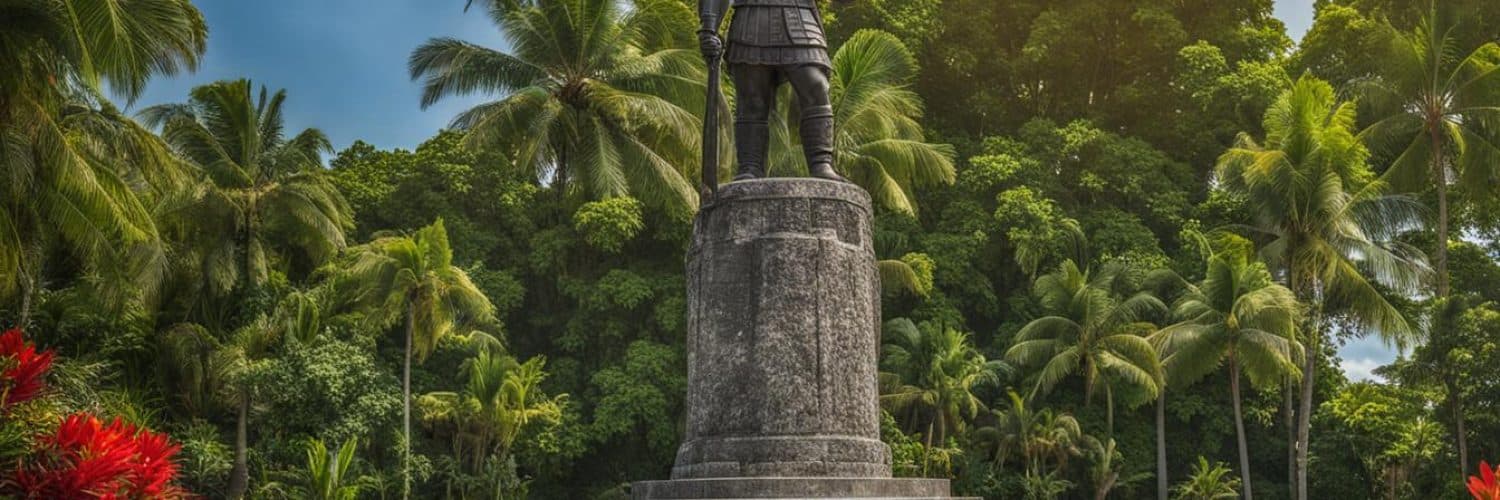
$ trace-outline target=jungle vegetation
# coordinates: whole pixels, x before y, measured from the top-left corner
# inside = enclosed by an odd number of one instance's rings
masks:
[[[1500,2],[1488,1],[1319,0],[1313,28],[1295,43],[1267,0],[832,0],[824,9],[832,43],[839,171],[874,195],[883,298],[880,404],[897,475],[952,478],[956,494],[991,498],[1464,499],[1481,460],[1500,460]],[[487,97],[414,149],[383,149],[361,141],[335,152],[321,129],[287,130],[287,109],[317,106],[251,75],[197,87],[175,103],[124,112],[152,79],[195,70],[210,30],[191,0],[0,0],[0,327],[14,330],[0,337],[0,497],[49,497],[102,455],[138,464],[89,479],[133,498],[624,498],[630,481],[667,477],[681,435],[686,385],[684,259],[697,203],[705,68],[695,49],[695,3],[687,0],[473,0],[467,14],[489,19],[510,48],[487,47],[438,33],[409,53],[409,76],[424,88],[420,107],[464,95]],[[1368,337],[1401,352],[1371,380],[1350,380],[1338,347]],[[789,110],[773,115],[777,151],[796,151]],[[772,172],[803,175],[797,154],[778,155]],[[139,467],[148,457],[171,457],[171,467]]]

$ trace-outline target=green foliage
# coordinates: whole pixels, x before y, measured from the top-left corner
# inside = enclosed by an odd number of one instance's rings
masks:
[[[7,68],[0,82],[0,164],[7,173],[0,181],[0,274],[0,300],[21,299],[17,317],[25,324],[49,253],[73,254],[94,271],[111,278],[101,286],[126,294],[115,302],[152,298],[160,282],[161,236],[150,208],[162,189],[181,181],[187,173],[158,138],[125,117],[101,95],[106,86],[129,102],[139,96],[150,77],[195,69],[206,47],[207,28],[201,13],[188,0],[148,0],[136,6],[98,0],[28,0],[8,3],[4,20],[0,22],[0,66]]]
[[[642,340],[633,343],[626,349],[624,364],[602,369],[589,378],[594,391],[598,396],[589,433],[595,440],[608,441],[638,437],[642,438],[652,452],[658,456],[672,456],[678,443],[678,427],[675,416],[683,410],[680,393],[686,391],[686,380],[681,368],[685,362],[675,348]]]
[[[1388,63],[1380,65],[1376,79],[1360,87],[1381,117],[1360,135],[1367,141],[1395,152],[1383,176],[1396,187],[1408,191],[1424,192],[1430,189],[1437,193],[1436,292],[1441,298],[1449,295],[1448,250],[1450,216],[1449,189],[1461,193],[1468,202],[1490,207],[1500,194],[1495,185],[1500,175],[1500,136],[1489,124],[1500,118],[1500,45],[1492,41],[1474,48],[1458,46],[1455,29],[1439,17],[1437,3],[1433,1],[1429,12],[1411,32],[1399,32],[1388,24],[1380,31]]]
[[[983,354],[973,347],[967,334],[937,325],[927,324],[919,327],[906,318],[887,321],[882,330],[881,389],[880,403],[887,411],[904,416],[907,429],[924,433],[929,451],[933,443],[943,443],[953,435],[964,431],[968,421],[973,419],[986,407],[973,392],[980,387],[998,385],[1001,379],[1009,374],[1010,368],[1001,362],[987,360]]]
[[[881,439],[890,447],[892,455],[892,470],[894,477],[904,478],[909,477],[922,477],[926,448],[919,439],[919,435],[909,435],[905,433],[890,412],[882,410],[881,415]]]
[[[344,294],[340,302],[365,313],[372,326],[379,328],[391,328],[401,321],[406,321],[406,335],[412,338],[411,346],[418,359],[429,355],[440,340],[464,325],[482,325],[492,318],[493,306],[472,282],[465,271],[454,266],[451,248],[444,222],[440,219],[409,237],[385,237],[354,249],[354,257],[347,269],[347,275],[339,278]]]
[[[1213,463],[1239,450],[1261,496],[1283,496],[1289,429],[1309,421],[1310,497],[1454,492],[1461,435],[1475,457],[1500,450],[1497,284],[1494,211],[1486,210],[1497,52],[1490,43],[1500,12],[1484,0],[1444,1],[1435,16],[1423,1],[1327,0],[1296,51],[1266,0],[915,0],[823,2],[833,44],[840,169],[878,200],[874,237],[888,318],[882,352],[882,438],[891,443],[897,475],[954,478],[955,493],[1004,498],[1142,497],[1156,431],[1166,442],[1166,476],[1192,479],[1176,491],[1184,498],[1234,498],[1236,471]],[[496,95],[412,150],[383,150],[359,141],[321,167],[328,146],[317,131],[283,133],[284,96],[232,80],[196,88],[184,103],[150,107],[137,125],[100,94],[106,84],[128,102],[151,76],[193,67],[202,53],[206,25],[186,1],[18,0],[0,28],[0,183],[0,321],[26,323],[68,357],[51,375],[56,397],[0,418],[0,460],[62,412],[87,408],[177,430],[187,484],[201,495],[312,498],[360,496],[614,498],[630,481],[666,477],[680,439],[686,338],[683,274],[696,192],[704,69],[696,52],[692,3],[679,0],[486,0],[471,7],[501,29],[507,53],[439,37],[411,53],[426,104],[464,94]],[[1413,347],[1374,383],[1345,381],[1331,340],[1370,333]],[[1409,243],[1448,250],[1455,297],[1430,301],[1420,256]],[[778,114],[776,172],[800,172],[790,101]],[[1455,183],[1442,190],[1414,137],[1433,122]],[[1430,195],[1452,191],[1455,201],[1442,219],[1459,237],[1443,244],[1423,227]],[[419,397],[419,433],[397,431],[398,379]],[[1283,391],[1300,370],[1309,384],[1309,411],[1284,408]],[[1166,394],[1159,432],[1142,405]],[[1223,227],[1243,233],[1238,242],[1196,236]],[[335,453],[307,448],[312,439],[343,443]],[[1386,196],[1387,181],[1421,198]],[[1432,122],[1434,103],[1451,110]]]
[[[868,192],[879,205],[895,211],[916,214],[915,189],[953,184],[955,177],[953,159],[955,152],[951,146],[926,142],[926,135],[919,121],[922,117],[922,99],[908,87],[916,72],[916,61],[906,46],[891,34],[873,30],[855,32],[832,56],[831,97],[834,110],[834,143],[838,145],[835,166]],[[807,165],[792,130],[794,98],[784,91],[776,117],[781,120],[772,128],[771,165],[788,166],[796,172],[805,172]]]
[[[286,435],[318,436],[341,442],[362,439],[369,441],[386,438],[385,429],[397,422],[400,404],[396,378],[366,350],[343,341],[327,340],[316,344],[289,349],[256,374],[258,386],[276,389],[264,391],[267,413],[276,417],[263,422],[258,427]]]
[[[220,298],[236,287],[258,288],[268,280],[275,256],[282,256],[281,265],[311,270],[347,247],[345,233],[353,227],[353,218],[341,193],[330,182],[321,165],[321,154],[332,150],[327,138],[319,129],[307,129],[287,138],[283,133],[285,90],[270,93],[263,85],[256,96],[252,81],[226,80],[194,88],[188,103],[155,105],[140,112],[143,122],[161,130],[162,137],[202,172],[197,186],[173,200],[167,216],[173,233],[185,243],[182,250],[197,292]]]
[[[631,197],[617,197],[595,202],[586,203],[573,214],[574,229],[581,233],[584,240],[596,249],[609,253],[619,253],[628,242],[636,237],[644,228],[642,205]]]
[[[1252,489],[1249,454],[1241,406],[1240,382],[1242,374],[1248,377],[1252,385],[1263,390],[1275,387],[1290,390],[1284,384],[1301,379],[1302,373],[1298,364],[1306,355],[1297,339],[1297,325],[1303,312],[1292,291],[1275,283],[1264,264],[1251,260],[1249,241],[1233,236],[1223,236],[1220,241],[1220,249],[1209,258],[1204,280],[1199,286],[1190,285],[1178,300],[1173,315],[1183,321],[1159,330],[1151,338],[1173,385],[1188,386],[1225,363],[1229,364],[1230,386],[1241,465],[1239,473],[1248,497]],[[1167,271],[1157,276],[1180,280]]]
[[[302,493],[303,498],[318,500],[353,500],[361,489],[356,485],[346,485],[347,477],[354,459],[357,441],[352,439],[341,444],[336,452],[330,452],[321,440],[313,439],[306,444],[307,460],[307,472],[306,485]]]
[[[1365,466],[1369,477],[1379,477],[1391,474],[1413,474],[1415,464],[1433,459],[1442,438],[1438,423],[1428,420],[1421,407],[1427,401],[1413,391],[1366,382],[1351,384],[1345,387],[1323,407],[1331,416],[1340,420],[1348,429],[1348,441]],[[1387,489],[1389,485],[1376,483],[1368,485],[1373,496]]]
[[[226,484],[232,464],[231,447],[224,444],[217,427],[205,421],[196,421],[191,423],[181,431],[176,432],[172,435],[181,442],[182,450],[179,456],[179,463],[187,486],[190,490],[200,494],[223,494],[222,486]]]
[[[1035,375],[1031,398],[1049,392],[1066,377],[1079,373],[1084,378],[1086,402],[1092,400],[1096,388],[1103,386],[1112,421],[1115,386],[1140,388],[1145,396],[1142,400],[1126,402],[1137,404],[1154,398],[1163,386],[1163,374],[1159,359],[1144,335],[1156,330],[1148,318],[1167,309],[1160,299],[1146,292],[1132,292],[1120,264],[1106,264],[1095,270],[1080,269],[1074,261],[1068,259],[1055,272],[1036,279],[1034,292],[1047,314],[1028,323],[1015,337],[1016,343],[1006,351],[1006,360],[1021,366],[1042,366]]]
[[[1300,319],[1301,307],[1290,290],[1273,282],[1271,274],[1262,263],[1251,260],[1245,249],[1222,251],[1209,259],[1205,280],[1200,285],[1189,285],[1174,307],[1173,316],[1183,321],[1162,329],[1152,337],[1152,342],[1163,355],[1162,363],[1172,384],[1191,385],[1227,362],[1237,364],[1236,370],[1247,375],[1252,384],[1261,389],[1277,388],[1287,378],[1300,379],[1298,363],[1303,357],[1302,347],[1297,341],[1296,326]]]
[[[409,493],[412,475],[410,424],[412,399],[411,386],[411,366],[413,357],[424,360],[442,339],[453,333],[456,328],[472,324],[482,325],[493,320],[494,307],[463,270],[452,265],[452,251],[442,218],[419,230],[412,237],[385,237],[358,248],[344,275],[338,278],[343,296],[338,300],[360,310],[374,329],[390,329],[399,321],[405,320],[404,334],[405,340],[403,375],[404,478],[403,493]]]
[[[931,258],[924,254],[912,252],[902,256],[899,260],[883,260],[877,262],[882,288],[886,294],[898,294],[906,292],[925,298],[934,288],[933,275],[935,264]]]
[[[1328,299],[1316,306],[1329,312],[1347,311],[1360,325],[1396,341],[1408,339],[1412,331],[1402,315],[1390,305],[1367,275],[1385,286],[1399,290],[1413,290],[1422,275],[1421,255],[1393,239],[1403,230],[1418,226],[1419,207],[1411,199],[1381,194],[1384,188],[1367,168],[1368,151],[1353,135],[1356,113],[1354,104],[1337,102],[1332,87],[1316,78],[1303,77],[1267,111],[1265,123],[1267,134],[1264,146],[1245,134],[1220,160],[1217,170],[1226,187],[1246,194],[1257,232],[1275,239],[1262,245],[1262,256],[1272,268],[1289,273],[1288,285],[1299,297],[1324,296]]]
[[[1057,412],[1050,408],[1034,409],[1013,390],[1008,395],[1009,408],[996,414],[996,425],[976,430],[974,436],[981,450],[993,457],[993,463],[1002,469],[1009,460],[1019,460],[1025,473],[1025,491],[1036,492],[1036,488],[1056,486],[1061,474],[1072,460],[1081,456],[1087,439],[1077,419],[1071,415]]]
[[[686,4],[673,0],[548,0],[536,2],[492,1],[484,6],[492,22],[505,34],[514,50],[509,54],[451,38],[433,38],[412,52],[409,63],[412,79],[422,79],[424,108],[448,97],[480,92],[507,96],[472,108],[453,119],[454,128],[464,131],[467,145],[503,150],[538,179],[549,179],[592,200],[630,195],[654,205],[685,211],[697,208],[697,192],[690,181],[693,172],[678,166],[694,164],[701,122],[688,105],[701,97],[706,76],[697,54],[674,44],[693,31],[693,16]]]
[[[433,432],[448,439],[460,470],[451,472],[485,475],[495,466],[491,459],[497,459],[504,463],[514,459],[513,448],[524,433],[549,433],[558,424],[566,406],[567,394],[549,397],[539,387],[546,378],[545,358],[533,358],[522,364],[511,357],[482,350],[474,357],[466,361],[461,369],[467,377],[467,383],[461,392],[439,392],[423,395],[418,402],[422,421]],[[508,495],[515,492],[495,492]]]
[[[1173,488],[1174,500],[1227,500],[1239,497],[1240,480],[1232,476],[1232,472],[1223,462],[1210,464],[1206,458],[1200,456],[1189,479]]]
[[[1015,249],[1015,260],[1028,275],[1036,275],[1043,263],[1066,258],[1070,240],[1066,237],[1080,237],[1082,233],[1074,220],[1067,218],[1053,200],[1040,197],[1036,191],[1025,186],[1001,192],[996,199],[995,219],[1000,227],[1007,227],[1006,236]]]

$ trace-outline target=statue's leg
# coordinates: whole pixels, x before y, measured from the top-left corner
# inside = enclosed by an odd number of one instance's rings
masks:
[[[738,167],[734,180],[745,180],[758,178],[766,176],[766,161],[769,143],[769,128],[768,121],[771,108],[774,102],[778,76],[774,68],[760,65],[734,64],[730,68],[736,91],[735,141]]]
[[[811,65],[804,65],[786,70],[786,75],[797,95],[801,118],[799,131],[810,174],[815,177],[848,182],[833,169],[834,157],[833,137],[834,129],[834,115],[830,97],[830,86],[827,70],[819,66]]]

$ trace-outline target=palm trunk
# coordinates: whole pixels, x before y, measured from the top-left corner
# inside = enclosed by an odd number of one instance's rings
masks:
[[[1112,438],[1113,434],[1114,409],[1112,391],[1110,384],[1106,381],[1104,385],[1106,396],[1106,415],[1107,437]]]
[[[1232,399],[1240,465],[1240,473],[1243,490],[1243,499],[1248,500],[1253,500],[1248,449],[1241,405],[1240,382],[1240,369],[1232,352],[1229,361],[1231,393]]]
[[[250,399],[248,392],[240,397],[237,414],[234,457],[227,497],[231,499],[243,499],[248,489],[248,449],[247,428]]]
[[[1282,409],[1285,427],[1287,432],[1287,463],[1288,497],[1295,497],[1296,491],[1296,445],[1294,395],[1295,387],[1291,378],[1287,377],[1282,388],[1283,398]]]
[[[411,370],[413,351],[415,304],[409,302],[405,328],[405,343],[403,369],[403,426],[404,446],[403,469],[403,486],[402,499],[410,498],[412,477],[411,476],[411,449],[412,445],[411,430]]]
[[[1448,392],[1452,401],[1452,409],[1455,421],[1455,435],[1460,463],[1461,474],[1460,478],[1468,477],[1468,461],[1466,427],[1462,395],[1455,381],[1448,377],[1446,383]]]
[[[1316,372],[1316,353],[1320,342],[1321,326],[1320,322],[1315,322],[1313,331],[1309,332],[1309,339],[1307,352],[1305,356],[1301,390],[1301,398],[1299,410],[1297,417],[1297,439],[1298,447],[1296,451],[1297,483],[1297,500],[1308,500],[1308,493],[1307,474],[1310,426],[1310,419],[1312,412],[1312,404]]]
[[[554,171],[553,187],[556,191],[556,195],[558,202],[558,210],[565,212],[566,197],[566,193],[565,189],[568,184],[568,149],[564,142],[557,147],[558,155],[557,165]]]
[[[1304,364],[1300,387],[1300,400],[1295,416],[1296,424],[1295,433],[1292,437],[1292,484],[1293,498],[1297,500],[1307,500],[1307,471],[1312,403],[1315,380],[1316,360],[1321,334],[1321,306],[1320,299],[1315,291],[1317,284],[1309,285],[1301,282],[1296,271],[1296,265],[1292,264],[1289,274],[1289,287],[1300,300],[1313,306],[1304,342]],[[1288,255],[1296,255],[1296,248],[1290,247],[1286,250]]]
[[[1156,432],[1157,476],[1158,500],[1167,500],[1168,496],[1169,486],[1167,467],[1165,430],[1165,390],[1161,390],[1159,395],[1156,407]]]
[[[1430,145],[1433,156],[1433,173],[1437,180],[1436,187],[1438,202],[1438,218],[1436,258],[1437,274],[1437,297],[1441,299],[1450,296],[1450,278],[1448,264],[1448,245],[1450,236],[1449,219],[1448,182],[1442,146],[1442,137],[1438,127],[1430,126],[1429,130],[1431,141]],[[1468,475],[1467,443],[1462,401],[1462,397],[1452,383],[1447,388],[1453,400],[1455,427],[1455,440],[1460,462],[1461,478]]]
[[[1398,471],[1394,468],[1396,467],[1388,464],[1386,473],[1387,493],[1387,500],[1396,500],[1396,487],[1398,479],[1397,477]]]
[[[35,287],[34,279],[26,273],[22,272],[20,281],[21,287],[21,302],[16,327],[24,330],[28,325]]]
[[[933,433],[934,421],[929,421],[926,438],[926,445],[924,448],[922,473],[922,477],[928,477],[928,468],[930,461],[930,456],[933,440]]]
[[[42,242],[38,241],[21,251],[20,260],[20,267],[17,271],[20,283],[21,301],[16,327],[25,330],[28,326],[30,317],[38,287],[37,282],[42,277],[43,259],[43,253]],[[29,260],[35,263],[34,269],[27,270],[25,264]]]
[[[1448,182],[1442,147],[1442,139],[1439,128],[1435,126],[1429,126],[1431,141],[1431,148],[1433,155],[1433,171],[1436,178],[1436,188],[1438,200],[1438,238],[1436,254],[1438,280],[1437,285],[1437,294],[1439,298],[1447,298],[1450,293],[1450,286],[1448,268],[1449,215],[1447,183]]]
[[[255,240],[254,217],[255,204],[254,195],[252,194],[245,214],[244,221],[245,227],[243,236],[244,260],[243,264],[244,268],[244,276],[247,292],[253,290],[257,287],[256,276],[254,271],[255,267],[254,261],[255,257],[252,249],[252,245]]]

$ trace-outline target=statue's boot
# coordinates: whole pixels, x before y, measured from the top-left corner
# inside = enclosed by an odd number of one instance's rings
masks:
[[[737,148],[737,173],[733,180],[737,181],[750,180],[764,177],[766,173],[765,164],[769,143],[769,126],[767,120],[737,120],[735,126],[735,136]]]
[[[817,106],[804,109],[800,126],[800,134],[810,174],[814,177],[840,182],[848,182],[848,180],[838,174],[833,167],[834,154],[833,141],[833,108],[829,106]]]

